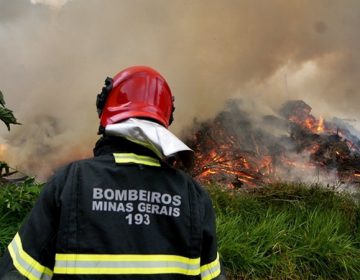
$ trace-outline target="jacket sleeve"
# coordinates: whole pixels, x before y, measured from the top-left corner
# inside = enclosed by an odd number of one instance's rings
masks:
[[[52,181],[45,185],[38,199],[30,213],[18,232],[8,246],[7,250],[0,262],[0,279],[24,279],[23,276],[27,279],[51,279],[53,273],[52,269],[54,265],[55,250],[58,218],[58,208],[56,204],[55,193],[55,186]],[[15,272],[19,278],[15,278]]]
[[[202,244],[201,259],[201,268],[200,268],[202,280],[219,279],[225,279],[225,274],[221,270],[219,255],[217,248],[216,227],[216,220],[214,211],[211,200],[207,194],[204,199],[203,218]]]

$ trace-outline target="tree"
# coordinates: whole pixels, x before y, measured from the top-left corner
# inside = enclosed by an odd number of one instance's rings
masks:
[[[4,122],[8,129],[9,131],[10,129],[10,124],[20,124],[17,120],[13,114],[13,112],[9,109],[5,107],[5,102],[3,94],[0,89],[0,120]]]

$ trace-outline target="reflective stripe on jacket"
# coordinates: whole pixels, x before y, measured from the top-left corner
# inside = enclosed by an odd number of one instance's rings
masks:
[[[214,212],[208,194],[193,179],[181,171],[161,162],[150,154],[140,154],[133,150],[124,152],[113,149],[93,158],[74,162],[59,170],[46,185],[28,218],[7,248],[13,264],[7,270],[15,269],[29,279],[190,279],[201,279],[205,280],[216,279],[220,273],[220,264],[217,252]],[[1,271],[0,276],[5,275],[6,271]]]

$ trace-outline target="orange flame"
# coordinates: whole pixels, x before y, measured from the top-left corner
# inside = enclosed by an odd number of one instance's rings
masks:
[[[6,154],[6,152],[8,149],[8,145],[6,144],[0,144],[0,160],[1,160],[3,159],[5,154]]]
[[[320,116],[316,130],[317,133],[321,133],[324,132],[325,128],[324,122],[324,118]]]

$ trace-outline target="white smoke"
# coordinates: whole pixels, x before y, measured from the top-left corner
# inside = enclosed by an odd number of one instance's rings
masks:
[[[51,8],[55,9],[59,9],[65,5],[69,0],[31,0],[29,1],[33,4],[40,4],[48,6]]]

